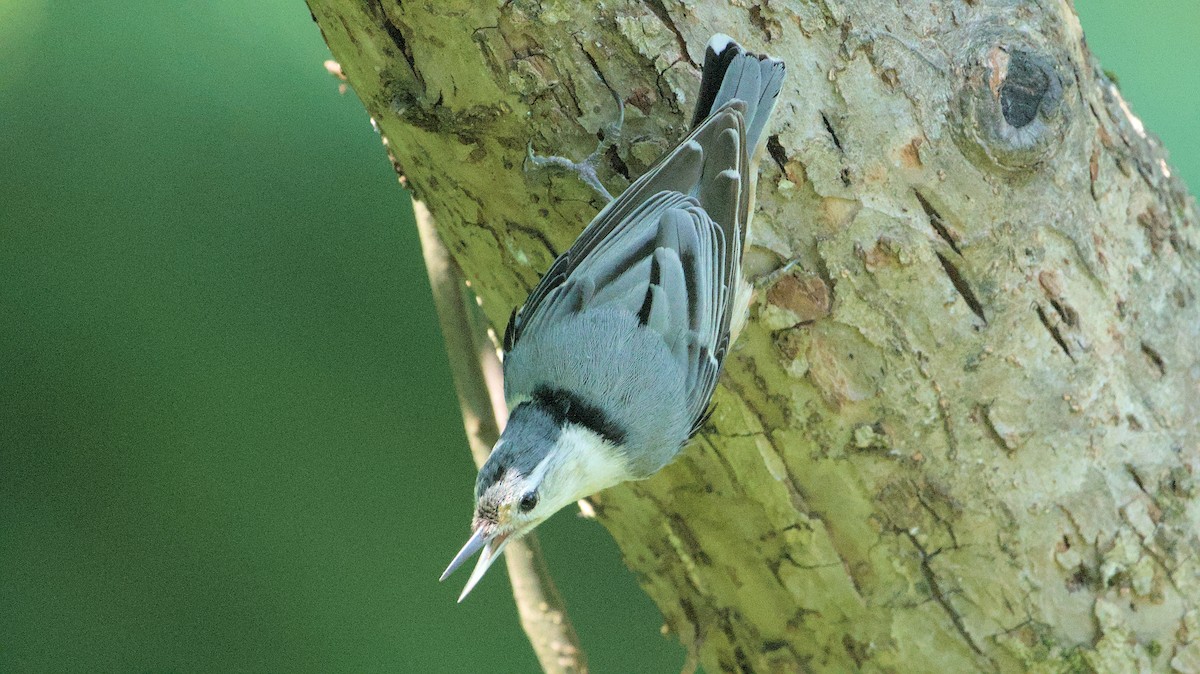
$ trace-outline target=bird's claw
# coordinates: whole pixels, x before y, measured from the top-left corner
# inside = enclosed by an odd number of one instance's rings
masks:
[[[575,172],[581,180],[590,186],[607,202],[612,201],[614,197],[601,182],[596,169],[605,152],[616,144],[619,139],[624,120],[624,103],[617,97],[619,112],[618,120],[615,125],[608,125],[603,130],[603,137],[598,143],[596,149],[581,162],[576,162],[566,157],[554,155],[539,155],[534,152],[531,140],[527,145],[527,164],[537,168],[554,166]]]

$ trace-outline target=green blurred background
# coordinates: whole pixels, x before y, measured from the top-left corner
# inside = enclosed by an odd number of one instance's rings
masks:
[[[440,586],[435,578],[466,537],[473,469],[469,460],[407,202],[361,107],[320,65],[329,56],[302,0],[95,3],[78,0],[0,0],[0,608],[0,671],[7,672],[370,672],[532,671],[537,667],[517,622],[504,573],[492,574],[463,606],[454,604],[464,576]],[[1150,129],[1161,135],[1185,179],[1200,185],[1200,137],[1197,132],[1200,3],[1079,0],[1088,38]],[[660,619],[599,525],[564,514],[543,527],[543,544],[596,672],[671,672],[683,663],[683,649],[659,633]]]

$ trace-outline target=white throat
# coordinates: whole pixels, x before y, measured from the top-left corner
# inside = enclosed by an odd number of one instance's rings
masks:
[[[599,435],[581,426],[569,424],[560,435],[552,452],[534,471],[535,482],[543,482],[544,475],[551,481],[553,505],[555,510],[583,498],[632,478],[617,448]]]

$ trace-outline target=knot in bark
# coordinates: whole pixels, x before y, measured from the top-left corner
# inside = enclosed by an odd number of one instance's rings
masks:
[[[983,33],[965,51],[967,58],[959,70],[962,74],[956,98],[956,139],[962,152],[981,169],[1023,172],[1034,170],[1051,158],[1062,144],[1069,118],[1063,104],[1063,81],[1054,55],[1026,42],[1023,35],[1016,38]]]

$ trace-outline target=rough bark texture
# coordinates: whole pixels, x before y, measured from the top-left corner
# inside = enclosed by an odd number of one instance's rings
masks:
[[[609,490],[597,499],[599,516],[675,632],[709,671],[1123,671],[1200,669],[1200,504],[1194,472],[1200,453],[1199,235],[1194,204],[1087,47],[1070,2],[814,0],[712,3],[686,9],[675,0],[609,0],[600,7],[556,0],[499,2],[308,0],[331,49],[387,139],[413,192],[429,204],[445,240],[498,326],[601,205],[573,175],[522,170],[526,146],[582,158],[617,114],[614,96],[626,101],[626,124],[600,175],[616,193],[683,133],[705,41],[717,29],[788,61],[789,74],[762,174],[747,269],[761,284],[750,323],[728,363],[713,420],[697,442],[654,479]]]

